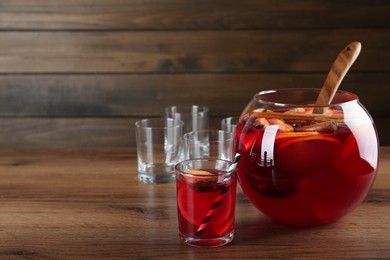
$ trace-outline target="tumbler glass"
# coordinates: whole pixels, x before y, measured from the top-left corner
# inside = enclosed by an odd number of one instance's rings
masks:
[[[176,167],[177,200],[179,232],[180,238],[189,245],[215,247],[224,245],[232,241],[234,234],[235,201],[236,195],[236,169],[233,162],[221,160],[207,159],[197,159],[193,160],[187,160],[179,163]]]
[[[183,144],[182,140],[183,130],[183,121],[167,118],[151,118],[142,120],[135,122],[136,128],[137,158],[138,158],[138,176],[141,181],[148,183],[158,183],[174,181],[175,177],[175,166],[178,162],[183,160]]]

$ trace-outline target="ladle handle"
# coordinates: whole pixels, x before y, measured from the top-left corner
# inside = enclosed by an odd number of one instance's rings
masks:
[[[328,74],[315,104],[318,105],[329,105],[331,102],[341,82],[348,71],[358,56],[360,52],[361,48],[361,42],[352,42],[341,51],[334,62]],[[322,114],[326,112],[327,107],[318,107],[314,109],[313,113],[317,113]]]

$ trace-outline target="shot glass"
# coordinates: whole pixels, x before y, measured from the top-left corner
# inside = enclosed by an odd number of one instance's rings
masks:
[[[183,130],[183,121],[166,118],[151,118],[138,121],[135,123],[136,127],[137,161],[138,159],[138,176],[140,180],[146,183],[160,183],[175,181],[175,166],[178,162],[183,160],[183,144],[182,140]]]
[[[185,159],[193,159],[206,158],[215,159],[232,160],[232,153],[233,133],[220,130],[202,130],[198,131],[195,131],[184,134],[184,149]]]
[[[177,198],[179,236],[183,242],[191,246],[206,247],[215,247],[222,246],[232,241],[234,237],[235,207],[236,193],[236,169],[233,162],[223,160],[205,159],[196,159],[194,160],[185,160],[176,165],[176,176]]]
[[[221,121],[221,129],[224,131],[230,132],[234,133],[236,129],[236,126],[238,122],[239,117],[234,116],[232,117],[223,118]]]
[[[195,105],[190,106],[172,106],[165,109],[165,114],[167,118],[171,118],[180,120],[184,122],[184,133],[200,130],[208,130],[209,128],[208,108]]]

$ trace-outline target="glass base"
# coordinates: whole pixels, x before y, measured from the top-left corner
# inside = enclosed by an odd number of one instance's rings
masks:
[[[139,180],[145,183],[170,183],[175,181],[175,175],[173,174],[168,173],[161,175],[157,175],[149,173],[143,173],[139,172],[138,175]]]
[[[203,239],[183,236],[180,234],[182,241],[188,245],[196,247],[218,247],[223,246],[229,243],[233,240],[234,236],[234,231],[232,231],[232,232],[225,236],[217,238]]]
[[[174,163],[168,164],[143,164],[139,163],[138,166],[138,176],[139,180],[145,183],[167,183],[174,182],[175,180],[175,171],[174,169],[175,165]]]

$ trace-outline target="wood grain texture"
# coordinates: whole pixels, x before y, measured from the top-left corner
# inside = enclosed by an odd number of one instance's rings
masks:
[[[67,31],[49,32],[0,32],[0,73],[197,73],[280,72],[323,72],[328,71],[341,46],[345,46],[352,39],[358,39],[362,42],[364,50],[354,67],[354,71],[378,72],[390,71],[390,52],[378,51],[387,49],[390,41],[390,34],[388,29],[372,29],[368,30],[360,29],[336,29],[334,30],[267,30],[245,31],[158,31],[148,32],[144,31],[136,32],[119,31],[99,32],[71,32]]]
[[[56,118],[25,118],[4,118],[0,119],[0,148],[13,148],[24,148],[28,147],[32,148],[55,147],[135,147],[135,122],[141,119],[136,117],[110,118]],[[220,122],[223,117],[214,117],[210,119],[210,129],[220,129]]]
[[[243,0],[238,2],[233,0],[215,0],[211,2],[206,0],[187,1],[173,0],[80,0],[57,1],[43,0],[38,1],[18,0],[9,1],[0,0],[0,29],[15,30],[98,30],[123,29],[139,30],[206,29],[248,29],[271,28],[336,28],[340,27],[365,28],[389,27],[390,19],[388,15],[389,8],[385,0],[356,0],[339,1],[323,0],[319,1],[301,0],[294,1],[280,0],[276,3],[263,0],[256,1],[250,0]]]
[[[0,120],[0,147],[77,147],[100,146],[121,147],[135,145],[135,137],[134,124],[137,119],[131,118],[35,118],[5,118]]]
[[[301,87],[310,88],[319,88],[325,79],[326,73],[278,73],[262,74],[166,74],[144,75],[41,75],[0,75],[0,117],[102,117],[141,117],[162,115],[162,110],[166,107],[173,105],[197,104],[209,107],[211,116],[225,116],[239,114],[250,100],[255,93],[268,89]],[[356,93],[371,115],[375,117],[390,115],[390,109],[387,102],[390,93],[390,89],[387,82],[390,82],[390,73],[357,73],[351,72],[345,78],[340,89]]]
[[[390,109],[387,105],[389,93],[390,52],[386,51],[390,41],[390,6],[387,0],[349,0],[343,1],[321,0],[272,1],[260,0],[217,0],[213,1],[201,0],[188,1],[176,0],[71,0],[63,1],[41,0],[0,0],[0,147],[25,147],[128,146],[134,144],[133,124],[138,118],[159,116],[165,106],[185,104],[198,104],[210,107],[213,125],[217,127],[219,118],[239,114],[255,92],[271,88],[320,87],[335,56],[343,46],[352,41],[362,41],[363,50],[357,62],[344,80],[341,89],[356,93],[373,116],[379,130],[381,142],[390,144],[388,133]]]
[[[134,124],[139,118],[130,117],[126,118],[4,118],[0,119],[0,147],[16,147],[20,148],[27,147],[41,148],[46,147],[135,147],[135,131]],[[390,144],[389,128],[390,122],[390,117],[380,117],[374,119],[379,134],[380,144],[385,145]],[[220,122],[223,116],[215,116],[210,119],[210,129],[220,129]],[[231,116],[238,115],[233,113]]]
[[[381,151],[380,166],[376,181],[366,200],[351,213],[334,224],[310,228],[301,228],[277,224],[260,213],[238,191],[236,214],[236,232],[234,241],[228,246],[213,249],[195,248],[180,244],[178,238],[175,191],[175,184],[150,185],[139,183],[136,176],[136,158],[134,149],[0,149],[0,240],[0,257],[6,259],[31,259],[108,258],[157,259],[214,258],[227,259],[250,258],[307,258],[386,259],[390,254],[390,162],[390,147],[383,147]]]
[[[341,83],[348,71],[355,61],[360,53],[361,49],[361,42],[352,42],[341,51],[336,58],[328,74],[322,87],[318,97],[315,103],[317,105],[327,105],[331,103]],[[313,113],[325,113],[327,108],[323,107],[321,108],[314,108]]]

